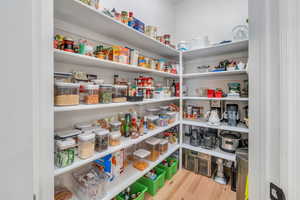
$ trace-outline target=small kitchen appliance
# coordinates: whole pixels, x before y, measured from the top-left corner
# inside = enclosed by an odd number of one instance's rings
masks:
[[[239,142],[241,138],[241,134],[237,132],[223,131],[220,134],[220,139],[221,137],[219,148],[220,146],[220,149],[226,152],[233,153],[235,152],[239,145]]]
[[[237,125],[239,121],[239,112],[238,105],[236,104],[227,104],[226,106],[226,110],[223,114],[223,120],[224,118],[227,122],[229,126],[237,126]]]

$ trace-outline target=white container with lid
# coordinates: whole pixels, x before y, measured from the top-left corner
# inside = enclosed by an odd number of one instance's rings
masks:
[[[149,165],[144,159],[150,155],[150,152],[144,149],[140,149],[136,151],[133,154],[133,160],[134,158],[133,166],[137,169],[141,171],[145,170]]]
[[[94,154],[95,148],[95,135],[96,134],[88,132],[90,133],[86,133],[78,135],[78,144],[79,142],[78,154],[81,159],[86,159],[90,157]]]
[[[176,123],[175,122],[177,119],[177,112],[168,112],[165,114],[169,117],[168,122],[170,124]]]
[[[69,130],[56,131],[55,133],[55,137],[58,139],[64,139],[68,138],[77,137],[81,132],[80,130],[72,129],[67,129]]]
[[[55,143],[56,148],[55,151],[55,163],[56,167],[60,168],[65,167],[70,165],[74,162],[75,158],[75,154],[76,142],[74,139],[69,137],[69,138],[61,140],[56,140]]]
[[[141,159],[143,159],[150,155],[150,152],[144,149],[140,149],[136,151],[132,154],[135,156]]]
[[[73,147],[77,146],[76,145],[76,141],[72,138],[68,138],[64,140],[56,140],[56,145],[58,149],[59,150],[63,150]]]
[[[153,161],[153,162],[157,160],[158,160],[160,154],[159,150],[159,147],[161,140],[158,138],[153,137],[148,139],[145,142],[145,148],[150,152],[152,153],[148,156],[148,160]]]
[[[77,123],[75,124],[75,128],[79,129],[80,130],[87,129],[85,128],[90,128],[94,125],[92,123],[88,122],[80,122],[82,123]]]
[[[121,137],[121,132],[119,131],[113,131],[115,132],[111,132],[110,135],[110,141],[109,141],[111,146],[117,146],[121,144],[121,139],[120,141]]]
[[[108,149],[109,141],[109,131],[110,130],[106,129],[98,128],[100,129],[96,129],[94,132],[96,136],[96,143],[95,148],[97,152],[101,152],[106,150]]]
[[[159,150],[160,154],[163,154],[167,152],[168,150],[168,144],[169,144],[167,139],[161,139],[159,145]]]

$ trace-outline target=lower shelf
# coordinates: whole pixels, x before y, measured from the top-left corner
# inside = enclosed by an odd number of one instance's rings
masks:
[[[182,144],[182,146],[180,147],[187,149],[202,153],[203,153],[216,157],[221,158],[226,160],[235,161],[236,159],[236,155],[232,153],[225,152],[219,149],[220,148],[213,149],[215,150],[210,150],[199,147],[195,147],[187,144]]]

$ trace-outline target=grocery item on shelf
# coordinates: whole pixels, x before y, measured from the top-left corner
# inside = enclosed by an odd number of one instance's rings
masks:
[[[147,161],[144,160],[150,155],[150,152],[144,149],[140,149],[134,152],[134,159],[133,166],[137,169],[141,171],[145,170],[149,165]]]
[[[119,176],[123,173],[124,173],[125,168],[124,167],[125,150],[123,148],[122,150],[115,152],[112,154],[112,160],[111,158],[112,166],[112,171],[114,178],[118,177]]]
[[[159,151],[161,155],[167,152],[168,150],[169,143],[167,139],[160,139],[159,147]]]
[[[104,129],[100,128],[102,129],[96,130],[94,132],[96,137],[95,138],[95,150],[98,152],[102,152],[108,149],[109,141],[109,131],[108,129]]]
[[[146,115],[147,123],[147,128],[148,130],[152,130],[156,129],[157,125],[157,121],[159,120],[159,116],[155,115],[148,115],[147,117]]]
[[[74,161],[75,157],[75,150],[77,145],[75,140],[72,138],[69,138],[61,140],[56,140],[55,143],[56,148],[55,149],[55,163],[56,167],[61,168],[71,165]]]
[[[153,137],[150,138],[146,140],[145,141],[145,149],[149,151],[150,153],[150,155],[146,158],[149,160],[153,162],[157,160],[158,160],[160,153],[159,151],[160,139]]]
[[[241,91],[240,85],[241,85],[240,83],[236,82],[230,82],[232,83],[228,83],[228,87],[229,91],[227,95],[229,97],[240,97]]]
[[[177,113],[175,112],[167,112],[166,114],[168,117],[168,124],[172,124],[176,122],[174,121],[178,120],[176,119]]]
[[[148,25],[147,24],[145,34],[148,36],[153,38],[156,39],[157,35],[157,27]]]
[[[55,85],[54,104],[57,106],[63,106],[78,105],[79,103],[79,84],[72,83],[56,82]]]
[[[88,85],[85,87],[85,91],[84,102],[86,104],[95,104],[99,103],[99,85]]]
[[[102,103],[107,104],[112,103],[112,90],[113,86],[110,84],[101,84],[100,87],[99,91],[100,95],[100,103]]]
[[[121,140],[119,139],[121,139],[121,135],[120,131],[113,131],[115,132],[110,132],[110,137],[109,141],[111,146],[117,146],[121,144]]]
[[[113,132],[120,131],[121,129],[121,122],[119,121],[112,121],[114,122],[110,122],[110,131]]]
[[[95,148],[95,134],[93,133],[86,133],[78,135],[78,156],[82,159],[86,159],[90,157],[94,154]]]
[[[187,119],[192,119],[196,120],[199,119],[203,119],[204,117],[204,107],[202,106],[186,105],[184,106],[183,117]]]
[[[160,115],[159,118],[156,123],[157,123],[158,126],[163,127],[168,126],[168,122],[169,118],[167,115]]]
[[[128,90],[127,92],[128,86],[124,85],[113,85],[112,100],[113,103],[117,103],[126,102],[127,100],[127,96]]]
[[[70,190],[65,187],[61,186],[55,186],[54,191],[54,200],[71,200],[73,196],[73,194]]]

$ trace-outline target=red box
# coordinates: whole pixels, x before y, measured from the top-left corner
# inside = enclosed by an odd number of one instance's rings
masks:
[[[207,97],[210,98],[216,97],[215,96],[215,90],[211,89],[208,89],[207,92]]]

